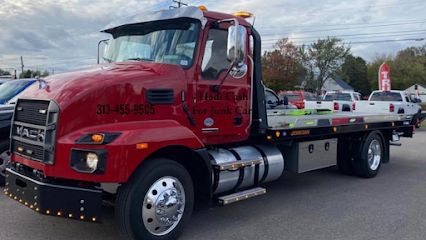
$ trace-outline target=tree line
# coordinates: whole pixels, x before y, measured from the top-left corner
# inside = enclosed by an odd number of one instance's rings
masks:
[[[47,71],[33,70],[29,70],[29,69],[22,72],[19,74],[19,78],[28,78],[41,77],[45,77],[49,75],[49,72]],[[0,69],[0,76],[8,76],[12,75],[11,72]]]
[[[378,70],[380,65],[384,62],[388,63],[391,68],[392,89],[405,89],[414,84],[426,84],[426,45],[419,47],[410,47],[398,52],[395,56],[378,57],[368,64],[363,58],[352,55],[350,46],[343,43],[340,39],[334,38],[321,39],[309,45],[296,46],[291,42],[284,38],[276,42],[272,50],[264,52],[262,56],[263,79],[267,86],[277,91],[282,90],[304,90],[320,94],[325,81],[338,77],[345,81],[357,91],[364,95],[368,95],[373,90],[378,89]]]

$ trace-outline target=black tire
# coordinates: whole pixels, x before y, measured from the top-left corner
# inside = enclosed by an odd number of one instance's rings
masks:
[[[352,175],[353,173],[352,160],[353,156],[351,146],[352,143],[348,140],[343,140],[343,139],[338,141],[337,158],[337,164],[339,171],[343,174]]]
[[[116,201],[115,212],[116,218],[123,232],[128,235],[130,239],[137,240],[164,240],[175,239],[179,236],[192,214],[194,203],[194,192],[191,177],[185,168],[177,162],[166,159],[150,159],[139,168],[129,182],[120,187]],[[158,236],[150,232],[144,222],[143,216],[143,211],[150,211],[145,209],[144,203],[149,189],[160,179],[166,176],[176,178],[180,183],[184,190],[185,201],[183,213],[175,228],[166,234]],[[156,205],[151,207],[157,209]]]
[[[382,163],[385,157],[385,151],[382,136],[379,131],[374,131],[369,133],[362,143],[360,149],[358,156],[354,159],[353,163],[353,167],[354,171],[358,176],[366,178],[370,178],[375,177],[378,173],[380,169]],[[376,155],[373,156],[372,161],[369,161],[369,151],[372,147],[372,145],[377,145],[378,150],[381,151],[377,154],[380,155],[376,161]],[[371,151],[377,153],[375,149]]]
[[[7,163],[10,159],[3,159],[1,156],[3,153],[8,152],[9,152],[9,142],[8,140],[4,140],[0,142],[0,182],[0,186],[4,186],[5,184],[5,167]],[[9,156],[10,158],[10,153]]]

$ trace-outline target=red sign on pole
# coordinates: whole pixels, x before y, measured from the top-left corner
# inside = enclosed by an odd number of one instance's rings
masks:
[[[392,90],[391,89],[391,83],[390,72],[390,68],[388,64],[384,63],[379,67],[378,80],[379,90],[388,91]]]

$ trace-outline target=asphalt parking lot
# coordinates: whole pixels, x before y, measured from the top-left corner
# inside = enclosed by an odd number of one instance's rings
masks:
[[[298,175],[287,175],[278,181],[266,185],[269,194],[225,207],[201,210],[195,213],[190,223],[180,239],[185,240],[196,239],[211,240],[226,239],[313,239],[317,240],[344,239],[426,239],[426,157],[423,149],[426,145],[426,129],[416,132],[414,139],[402,139],[403,147],[391,147],[391,163],[383,166],[378,176],[373,179],[363,179],[339,174],[336,168],[331,168]],[[35,240],[69,240],[73,239],[88,240],[119,240],[126,239],[119,232],[114,222],[112,209],[106,209],[106,218],[103,224],[95,224],[39,215],[0,194],[0,240],[28,239]]]

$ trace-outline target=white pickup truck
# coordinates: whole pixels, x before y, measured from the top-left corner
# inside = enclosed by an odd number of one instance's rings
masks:
[[[361,94],[357,92],[347,91],[329,91],[324,95],[320,101],[305,101],[305,109],[328,109],[336,111],[340,111],[349,112],[355,110],[356,106],[355,102],[361,100]]]
[[[356,101],[356,108],[355,112],[362,112],[369,113],[367,112],[382,113],[391,113],[411,115],[415,115],[421,113],[421,107],[417,102],[410,98],[409,94],[403,91],[396,90],[386,91],[382,91],[378,90],[372,92],[369,97],[368,101]]]

